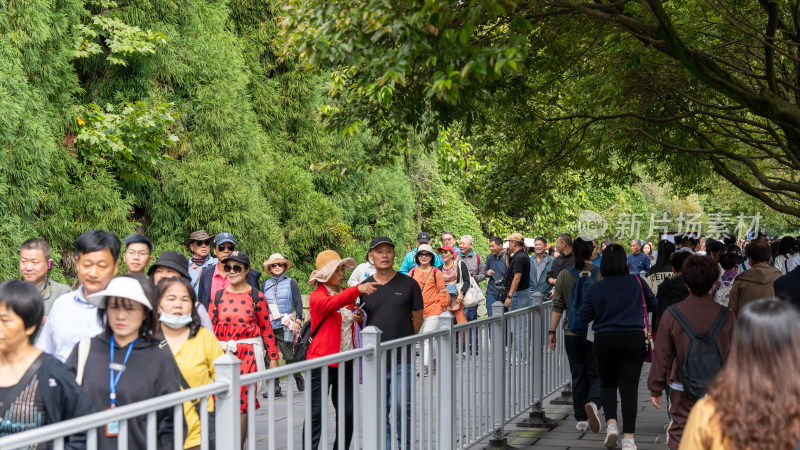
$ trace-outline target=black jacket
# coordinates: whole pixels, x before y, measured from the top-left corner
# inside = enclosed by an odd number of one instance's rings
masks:
[[[547,278],[553,278],[557,279],[559,274],[561,271],[570,267],[574,267],[575,263],[575,258],[573,252],[568,255],[561,254],[556,258],[554,259],[550,270],[547,274]]]
[[[775,296],[782,299],[790,302],[799,307],[800,307],[800,266],[797,267],[783,276],[774,281],[774,292]]]
[[[658,287],[657,293],[658,305],[657,311],[653,314],[652,325],[652,330],[654,333],[658,331],[658,325],[663,314],[670,305],[678,303],[686,299],[690,293],[686,285],[682,274],[678,274],[673,277],[665,279]]]
[[[152,341],[146,341],[141,338],[135,342],[133,350],[116,387],[116,405],[121,406],[180,391],[180,384],[177,366],[170,353],[159,348],[159,339]],[[91,339],[90,351],[86,362],[82,387],[95,410],[102,411],[110,407],[109,367],[110,359],[110,340],[105,332]],[[157,412],[157,432],[158,450],[181,450],[173,448],[173,418],[172,407]],[[146,416],[140,416],[129,421],[128,447],[132,449],[147,449]],[[106,437],[104,432],[98,432],[98,449],[117,450],[117,437]],[[70,369],[77,374],[78,344],[65,362]],[[128,347],[121,348],[115,343],[114,363],[122,364]]]
[[[51,355],[46,354],[36,374],[39,381],[38,385],[45,408],[46,424],[53,424],[96,412],[75,379],[75,375],[69,371],[68,367]],[[66,437],[65,448],[69,450],[86,449],[86,436],[84,432]]]
[[[207,268],[211,270],[204,270],[199,279],[198,286],[198,301],[202,303],[207,311],[209,308],[209,304],[214,293],[210,292],[213,276],[215,266],[212,265]],[[261,275],[261,273],[251,268],[247,276],[247,280],[248,284],[258,291],[260,291],[258,281]]]

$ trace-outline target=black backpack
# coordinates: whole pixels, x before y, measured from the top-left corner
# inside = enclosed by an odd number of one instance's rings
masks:
[[[711,381],[721,368],[724,362],[721,356],[716,340],[727,318],[730,309],[723,307],[713,324],[708,334],[698,334],[676,305],[671,305],[667,309],[691,339],[685,361],[681,362],[681,372],[684,395],[691,400],[701,399],[705,394]]]
[[[311,322],[310,320],[304,323],[300,331],[299,337],[294,346],[294,362],[306,361],[307,357],[307,352],[309,348],[325,319],[324,317],[323,319],[312,332],[311,329]]]

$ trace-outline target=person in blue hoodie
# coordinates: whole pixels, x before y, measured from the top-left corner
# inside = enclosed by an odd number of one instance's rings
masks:
[[[416,267],[415,257],[418,250],[418,246],[406,254],[399,270],[400,273],[407,275],[412,268]],[[431,238],[430,234],[426,232],[419,232],[417,239],[418,245],[426,244],[430,244]],[[435,256],[434,267],[440,267],[443,263],[440,256],[437,253]]]

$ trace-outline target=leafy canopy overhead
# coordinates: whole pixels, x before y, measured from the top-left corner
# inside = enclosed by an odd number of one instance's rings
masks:
[[[298,54],[305,67],[330,70],[329,103],[318,112],[328,126],[347,132],[362,128],[370,129],[388,144],[401,140],[410,129],[438,130],[437,125],[461,126],[470,138],[487,145],[489,154],[501,148],[554,170],[599,168],[594,173],[625,168],[623,161],[640,161],[654,179],[673,180],[678,191],[702,191],[722,179],[777,211],[800,218],[800,1],[767,1],[692,0],[685,2],[650,0],[585,1],[570,0],[453,2],[368,0],[357,2],[338,0],[291,0],[284,10],[280,40],[285,56]],[[617,183],[627,180],[609,177]]]

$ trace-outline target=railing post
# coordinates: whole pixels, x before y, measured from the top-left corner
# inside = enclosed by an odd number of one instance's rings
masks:
[[[451,382],[455,379],[455,363],[454,358],[457,350],[455,350],[456,343],[452,329],[453,315],[449,312],[443,312],[439,317],[439,330],[446,330],[447,334],[441,338],[437,367],[437,374],[441,387],[438,397],[438,425],[439,449],[450,450],[455,449],[454,429],[454,414],[449,414],[448,411],[456,411],[455,398],[456,383]]]
[[[494,431],[493,436],[490,440],[488,448],[496,449],[501,448],[508,448],[507,440],[504,432],[505,416],[506,384],[505,380],[506,358],[505,346],[506,336],[505,330],[506,320],[504,313],[504,303],[497,301],[491,305],[492,311],[492,316],[500,318],[500,320],[490,324],[491,333],[493,337],[491,344],[492,353],[491,360],[492,370],[490,388],[493,401],[492,407],[493,415],[493,425]]]
[[[545,333],[549,328],[550,317],[546,317],[544,313],[543,302],[543,293],[537,292],[532,295],[532,301],[534,308],[533,353],[530,363],[534,365],[532,372],[533,376],[534,393],[535,403],[528,418],[518,423],[517,427],[538,428],[544,428],[551,429],[557,426],[556,421],[546,417],[543,406],[544,384],[544,372],[545,368],[544,361],[545,345],[549,345],[544,338]]]
[[[363,422],[363,448],[374,449],[384,448],[385,443],[381,441],[381,430],[385,428],[384,411],[381,411],[381,386],[385,381],[385,377],[381,377],[381,353],[380,348],[382,331],[374,326],[367,326],[362,332],[362,348],[372,347],[373,353],[362,358],[363,382],[362,400]]]
[[[215,366],[216,380],[227,383],[229,387],[228,391],[215,396],[215,417],[216,445],[218,450],[241,450],[240,405],[240,359],[233,355],[225,353],[214,361]],[[254,437],[255,430],[250,430]]]

